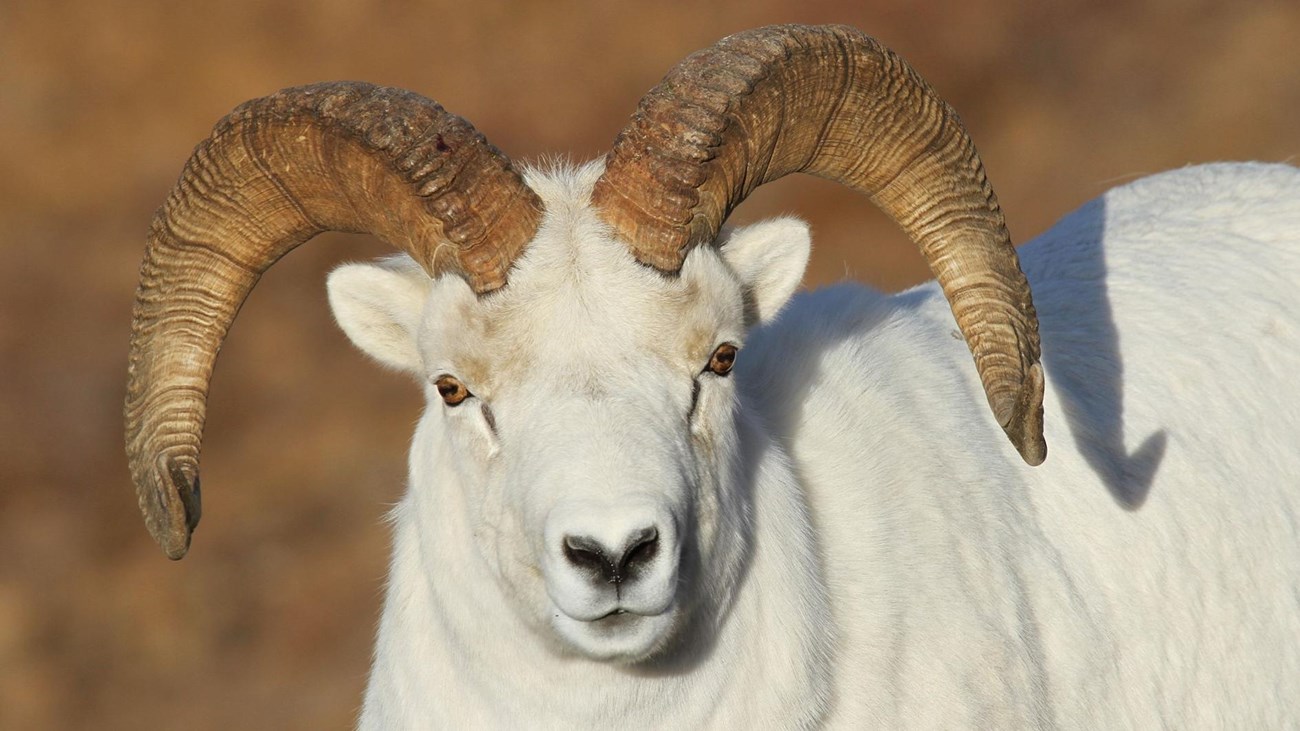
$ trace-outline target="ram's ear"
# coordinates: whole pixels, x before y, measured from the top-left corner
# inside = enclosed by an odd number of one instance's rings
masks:
[[[376,263],[346,264],[334,270],[327,279],[328,298],[335,320],[352,342],[362,351],[383,365],[418,376],[423,368],[415,337],[425,302],[429,294],[431,280],[416,264],[406,257],[398,257]]]
[[[724,259],[737,275],[745,288],[760,323],[770,321],[787,302],[801,281],[810,255],[811,245],[810,229],[806,222],[792,217],[783,217],[733,229],[724,239],[721,250]]]

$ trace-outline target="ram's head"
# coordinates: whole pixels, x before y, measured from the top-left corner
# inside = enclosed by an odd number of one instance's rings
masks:
[[[780,26],[735,35],[683,61],[646,97],[602,164],[522,175],[469,124],[413,93],[351,82],[293,88],[236,108],[199,147],[151,227],[135,307],[126,416],[128,454],[146,524],[171,558],[184,556],[199,516],[198,457],[209,377],[226,329],[263,271],[292,248],[324,230],[372,233],[406,254],[382,264],[344,266],[330,278],[331,303],[342,326],[363,351],[422,380],[430,402],[412,450],[413,490],[454,482],[482,560],[527,616],[590,656],[629,660],[653,652],[702,598],[699,586],[726,586],[743,554],[745,497],[735,476],[739,424],[731,369],[748,327],[772,316],[798,284],[807,255],[807,229],[788,220],[724,232],[727,215],[757,186],[796,171],[837,180],[869,196],[914,238],[940,282],[971,350],[995,417],[1028,463],[1037,464],[1046,454],[1041,431],[1042,382],[1034,308],[982,164],[955,115],[899,57],[851,28]]]

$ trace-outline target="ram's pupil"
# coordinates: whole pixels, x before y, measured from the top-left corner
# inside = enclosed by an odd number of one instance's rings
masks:
[[[458,404],[468,397],[468,391],[461,382],[450,376],[442,376],[436,383],[436,387],[441,397],[450,405],[454,405]]]
[[[710,361],[709,369],[716,374],[721,375],[725,375],[730,372],[734,364],[736,353],[735,347],[728,344],[724,344],[716,349]]]

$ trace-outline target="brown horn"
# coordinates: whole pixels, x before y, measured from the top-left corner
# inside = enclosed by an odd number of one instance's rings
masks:
[[[198,461],[208,385],[216,355],[241,304],[266,269],[294,247],[326,230],[370,233],[411,255],[432,277],[445,272],[460,274],[480,294],[504,286],[511,263],[536,232],[542,204],[502,155],[469,124],[425,98],[406,91],[358,83],[329,83],[288,89],[241,105],[216,125],[210,138],[199,144],[149,230],[134,308],[125,416],[127,454],[141,509],[151,533],[171,559],[183,557],[200,516]]]
[[[865,194],[894,219],[917,244],[940,283],[972,353],[994,415],[1027,463],[1041,464],[1047,452],[1041,429],[1043,388],[1037,320],[1029,289],[983,166],[958,117],[900,57],[860,31],[844,26],[771,26],[733,35],[685,59],[643,98],[633,118],[617,138],[591,200],[640,262],[667,272],[677,272],[691,247],[715,240],[725,218],[758,186],[797,171],[837,181]]]

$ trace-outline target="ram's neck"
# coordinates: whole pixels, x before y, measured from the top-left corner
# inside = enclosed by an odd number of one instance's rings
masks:
[[[689,632],[680,644],[687,655],[656,667],[625,668],[560,654],[544,637],[520,618],[495,581],[485,580],[465,529],[454,526],[459,490],[410,491],[396,511],[394,558],[361,728],[468,727],[561,727],[611,725],[626,727],[696,727],[719,719],[785,727],[809,726],[829,707],[833,630],[802,495],[783,451],[760,430],[747,423],[742,435],[753,497],[754,548],[739,589],[715,628]],[[438,525],[443,529],[431,535],[422,525]]]

